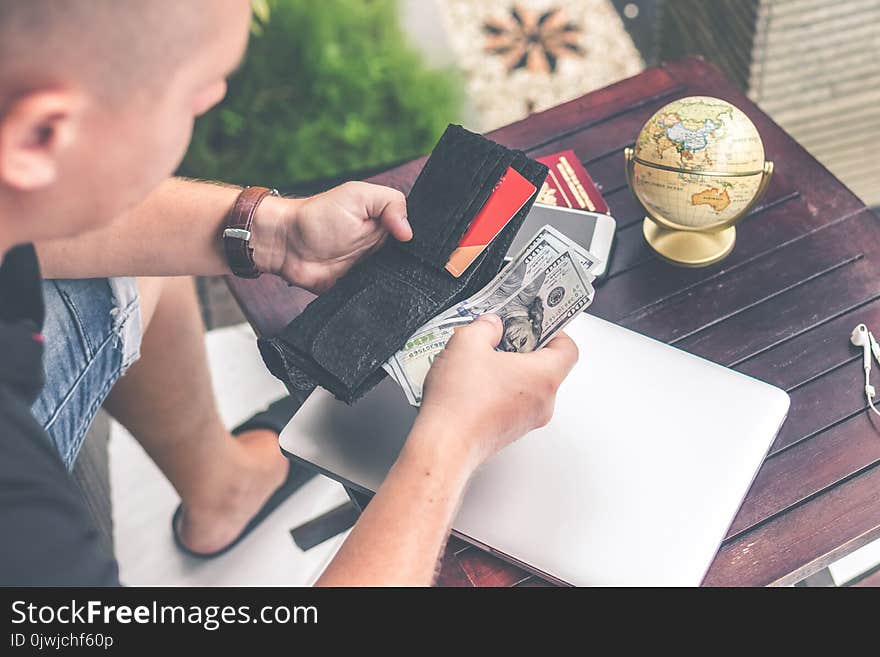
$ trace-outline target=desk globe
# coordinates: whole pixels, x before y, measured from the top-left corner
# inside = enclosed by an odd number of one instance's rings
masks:
[[[675,264],[696,267],[708,265],[721,260],[733,249],[736,237],[734,224],[743,218],[762,196],[772,175],[773,163],[765,160],[763,144],[756,127],[742,111],[724,100],[694,95],[671,102],[652,116],[640,131],[634,147],[625,149],[627,179],[631,189],[647,213],[643,226],[643,233],[649,245],[663,258]]]

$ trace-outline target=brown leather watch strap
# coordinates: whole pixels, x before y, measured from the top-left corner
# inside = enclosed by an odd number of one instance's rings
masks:
[[[277,190],[261,187],[248,187],[242,190],[228,214],[223,232],[223,238],[224,248],[228,263],[232,271],[236,276],[244,278],[257,278],[262,273],[256,268],[253,257],[253,249],[250,245],[252,220],[260,203],[267,195],[278,195]]]

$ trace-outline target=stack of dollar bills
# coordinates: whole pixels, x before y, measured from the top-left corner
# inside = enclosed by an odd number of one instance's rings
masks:
[[[535,350],[547,343],[569,322],[592,303],[594,292],[592,284],[595,277],[591,272],[600,263],[592,254],[549,225],[540,229],[521,252],[509,262],[487,286],[469,298],[456,304],[422,326],[383,367],[402,388],[410,404],[421,405],[423,385],[433,360],[443,349],[457,328],[469,324],[482,314],[491,313],[498,315],[503,323],[503,335],[498,349],[511,352],[527,352]]]

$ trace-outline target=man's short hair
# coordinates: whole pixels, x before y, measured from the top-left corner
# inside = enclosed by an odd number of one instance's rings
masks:
[[[191,53],[205,26],[200,18],[208,3],[195,0],[0,0],[0,101],[34,87],[73,81],[87,86],[95,93],[110,97],[128,94],[139,86],[148,86],[169,76],[180,62]]]

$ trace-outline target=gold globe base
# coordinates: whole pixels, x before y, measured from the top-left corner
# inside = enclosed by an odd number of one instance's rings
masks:
[[[673,264],[688,267],[701,267],[710,265],[719,261],[728,255],[733,249],[736,239],[736,230],[733,226],[714,232],[683,231],[663,228],[646,216],[643,223],[643,235],[653,250],[664,259]]]

